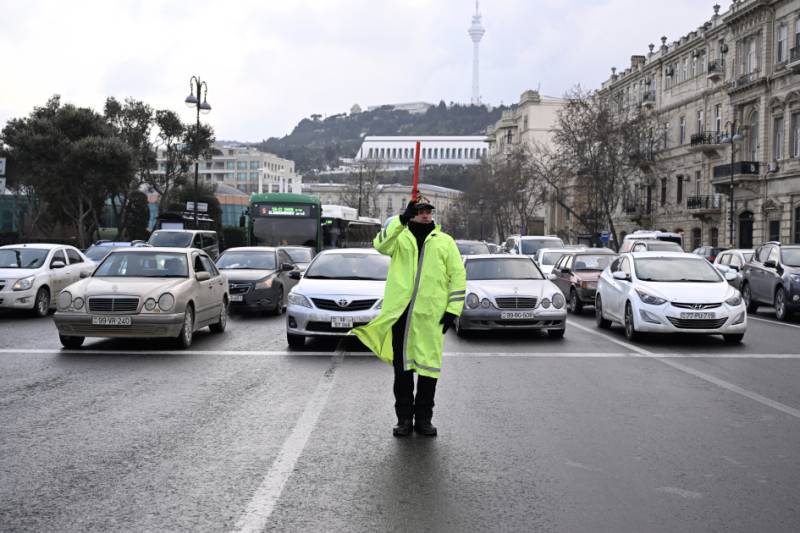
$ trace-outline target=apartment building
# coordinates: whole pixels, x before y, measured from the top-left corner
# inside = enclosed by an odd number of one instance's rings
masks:
[[[734,0],[725,13],[716,4],[709,20],[672,43],[662,36],[660,48],[650,43],[648,55],[632,55],[630,66],[618,74],[615,69],[599,91],[603,96],[617,99],[628,110],[635,107],[652,119],[653,128],[648,143],[637,155],[638,174],[622,202],[615,225],[622,235],[639,228],[668,230],[683,233],[687,251],[702,245],[730,245],[747,248],[768,240],[800,243],[800,0]]]
[[[223,183],[248,194],[260,192],[285,192],[300,193],[302,185],[302,177],[295,173],[295,166],[293,161],[281,158],[273,154],[259,151],[255,148],[235,145],[215,144],[213,156],[209,159],[201,159],[199,166],[199,181],[210,183]],[[158,151],[157,172],[165,172],[166,162],[162,151]]]

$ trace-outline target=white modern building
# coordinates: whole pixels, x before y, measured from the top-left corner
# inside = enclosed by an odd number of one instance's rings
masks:
[[[358,164],[362,162],[374,162],[381,165],[384,170],[396,170],[407,169],[414,164],[416,142],[420,140],[421,146],[420,160],[422,165],[474,165],[480,163],[481,159],[487,156],[489,147],[486,136],[366,136],[354,159],[353,164]]]
[[[407,111],[412,114],[422,114],[426,113],[428,109],[434,106],[434,104],[420,101],[421,102],[413,102],[368,106],[368,111],[373,111],[384,107],[388,107],[395,111],[399,110],[403,111]]]

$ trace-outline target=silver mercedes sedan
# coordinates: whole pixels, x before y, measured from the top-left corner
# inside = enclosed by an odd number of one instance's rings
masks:
[[[79,348],[87,337],[114,337],[135,338],[173,337],[181,349],[191,346],[194,332],[208,325],[213,332],[220,333],[225,330],[228,318],[229,293],[227,280],[207,254],[197,249],[157,247],[117,249],[109,253],[91,275],[62,290],[57,297],[57,311],[54,318],[62,345],[67,348]]]
[[[490,255],[473,255],[464,258],[467,281],[465,306],[455,325],[457,334],[462,337],[468,330],[531,329],[546,330],[551,337],[564,337],[566,318],[565,299],[558,287],[545,276],[529,256]]]

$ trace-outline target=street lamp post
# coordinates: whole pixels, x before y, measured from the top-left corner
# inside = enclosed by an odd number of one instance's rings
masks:
[[[483,199],[479,199],[477,203],[478,203],[480,216],[479,221],[480,219],[480,240],[482,241],[484,240],[483,221],[484,200]]]
[[[729,242],[731,248],[735,248],[734,237],[734,219],[735,215],[734,196],[734,164],[735,150],[736,144],[742,143],[743,137],[737,130],[736,120],[726,122],[726,135],[720,142],[731,145],[731,153],[729,169],[730,173],[729,194]],[[730,133],[728,133],[727,128],[730,124]]]
[[[194,142],[195,154],[194,183],[194,200],[193,204],[194,224],[195,229],[198,229],[198,204],[199,160],[200,120],[200,113],[208,114],[211,110],[211,106],[207,102],[207,85],[205,81],[201,81],[199,76],[192,76],[190,80],[190,94],[186,97],[185,102],[187,106],[196,108],[196,129]],[[202,101],[201,100],[201,90],[202,92]]]

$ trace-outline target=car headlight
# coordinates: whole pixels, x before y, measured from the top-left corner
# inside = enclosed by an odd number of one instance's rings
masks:
[[[84,299],[80,297],[75,297],[72,302],[72,306],[77,310],[83,309],[84,305]]]
[[[551,303],[549,299],[545,298],[541,301],[540,305],[545,309],[547,309],[550,307]]]
[[[487,299],[485,297],[482,301],[481,299],[481,307],[484,308],[488,308],[491,306],[491,302]]]
[[[552,296],[552,302],[553,306],[557,309],[561,309],[565,304],[565,299],[562,293],[557,293]]]
[[[273,276],[270,276],[266,278],[259,281],[255,283],[255,290],[262,289],[267,289],[271,288],[273,281]]]
[[[169,293],[165,293],[160,296],[158,300],[158,304],[159,308],[163,311],[167,311],[171,309],[175,304],[175,300],[174,296]]]
[[[70,292],[65,290],[60,292],[57,298],[57,308],[60,310],[66,310],[71,306],[72,302],[72,296]]]
[[[19,291],[28,290],[32,287],[34,282],[35,276],[29,276],[29,277],[18,279],[14,284],[12,288],[13,291]]]
[[[380,310],[382,307],[383,299],[379,299],[375,307],[376,309]]]
[[[291,305],[297,305],[310,308],[312,307],[308,299],[304,296],[298,293],[290,292],[288,296],[288,303]]]
[[[793,274],[790,276],[792,281],[796,283],[800,283],[800,274]]]
[[[480,301],[479,297],[475,294],[473,293],[469,293],[466,298],[465,302],[468,308],[472,309],[476,308],[480,305]]]
[[[667,302],[667,300],[650,294],[642,290],[637,288],[636,292],[642,302],[651,305],[661,305]]]
[[[155,309],[156,305],[156,300],[153,298],[149,298],[145,301],[144,306],[144,308],[148,311],[152,311]]]
[[[737,292],[734,295],[725,300],[725,303],[730,306],[734,306],[735,307],[741,305],[742,301],[741,293]]]

